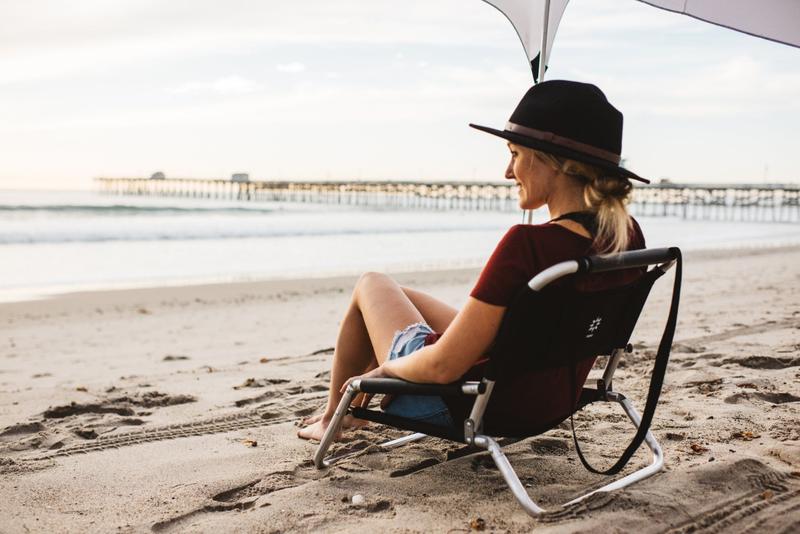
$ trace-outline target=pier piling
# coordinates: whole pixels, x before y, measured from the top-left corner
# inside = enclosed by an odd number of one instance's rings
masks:
[[[96,178],[98,189],[104,194],[195,198],[227,200],[334,204],[397,209],[474,210],[519,211],[513,185],[500,182],[361,182],[324,181],[316,182],[267,181],[236,182],[220,179],[186,179]],[[676,217],[686,219],[800,223],[800,185],[772,184],[662,184],[635,186],[630,207],[631,213],[636,216]]]

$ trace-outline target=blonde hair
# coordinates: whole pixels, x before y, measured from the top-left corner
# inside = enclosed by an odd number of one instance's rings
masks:
[[[624,177],[612,174],[592,165],[532,149],[529,149],[542,161],[551,165],[554,170],[579,179],[583,182],[583,198],[590,211],[597,214],[597,232],[594,238],[594,248],[601,253],[613,253],[625,250],[629,242],[632,222],[627,210],[627,206],[633,189],[630,180]]]

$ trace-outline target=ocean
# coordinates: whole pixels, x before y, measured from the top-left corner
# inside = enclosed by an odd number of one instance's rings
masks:
[[[363,207],[269,202],[248,202],[102,195],[94,192],[60,191],[0,191],[0,301],[28,300],[72,291],[345,275],[368,271],[403,271],[482,266],[507,228],[522,221],[522,212],[393,210]],[[800,224],[684,220],[672,217],[638,217],[650,247],[677,245],[685,250],[779,246],[800,243]],[[534,223],[548,220],[546,209],[534,212]]]

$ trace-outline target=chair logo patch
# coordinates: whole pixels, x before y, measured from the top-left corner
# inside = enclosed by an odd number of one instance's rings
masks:
[[[602,317],[597,316],[594,320],[592,320],[589,326],[585,338],[589,338],[593,337],[595,333],[599,330],[600,325],[602,321]]]

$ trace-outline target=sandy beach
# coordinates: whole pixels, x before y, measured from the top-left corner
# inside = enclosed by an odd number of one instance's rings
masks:
[[[356,278],[351,277],[80,293],[0,306],[0,532],[230,532],[347,532],[366,529],[383,532],[467,532],[481,520],[489,532],[586,532],[600,528],[623,532],[800,532],[800,247],[689,253],[686,257],[680,319],[662,399],[652,429],[665,450],[665,471],[624,491],[598,495],[570,508],[557,506],[606,480],[585,471],[576,457],[568,426],[507,446],[508,455],[533,497],[550,512],[530,519],[512,497],[488,456],[431,438],[387,453],[369,446],[400,434],[376,425],[348,433],[338,451],[361,451],[330,469],[319,471],[309,462],[316,446],[294,437],[299,419],[318,410],[325,401],[330,356],[340,317]],[[657,286],[634,335],[635,349],[618,372],[616,386],[642,407],[653,357],[667,311],[671,280],[669,275]],[[592,407],[575,419],[590,459],[606,465],[618,456],[632,434],[622,413]],[[425,290],[458,307],[463,303],[478,273],[473,269],[399,274],[400,283]],[[641,450],[625,472],[648,461]],[[353,495],[362,495],[363,503],[353,504]]]

